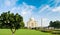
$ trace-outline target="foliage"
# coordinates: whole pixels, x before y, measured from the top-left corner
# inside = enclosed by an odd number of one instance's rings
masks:
[[[60,34],[60,31],[52,31],[52,34]]]
[[[24,23],[22,25],[23,19],[23,17],[17,13],[16,14],[12,13],[11,14],[9,10],[8,12],[5,12],[0,15],[0,28],[8,28],[13,32],[11,33],[15,33],[15,31],[21,27]]]
[[[44,29],[40,31],[50,33],[53,31],[48,29]]]
[[[58,21],[51,22],[53,21],[50,21],[50,25],[48,26],[56,28],[60,28],[60,21],[56,20]]]
[[[24,24],[25,25],[23,21],[20,23],[21,27],[19,28],[24,28]]]

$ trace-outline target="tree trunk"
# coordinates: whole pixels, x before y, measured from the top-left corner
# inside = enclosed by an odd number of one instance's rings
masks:
[[[13,35],[14,35],[13,31],[12,34]]]
[[[12,35],[14,35],[14,32],[15,34],[16,29],[11,29]]]

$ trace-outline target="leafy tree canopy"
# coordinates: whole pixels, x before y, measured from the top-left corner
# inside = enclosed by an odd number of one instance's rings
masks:
[[[60,21],[56,20],[58,21],[51,22],[53,21],[50,21],[50,25],[48,26],[56,28],[60,28]]]
[[[16,14],[12,13],[11,14],[9,10],[8,12],[3,12],[0,16],[0,28],[9,28],[12,32],[13,34],[16,30],[17,29],[18,29],[22,26],[24,26],[23,17],[17,13]],[[14,28],[14,32],[13,30]]]

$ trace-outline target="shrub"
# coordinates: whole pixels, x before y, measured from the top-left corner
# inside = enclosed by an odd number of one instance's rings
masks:
[[[29,29],[26,27],[24,27],[24,29]]]
[[[53,31],[52,34],[60,34],[60,31]]]
[[[39,30],[39,27],[36,27],[34,28],[31,29],[38,30]]]
[[[53,31],[52,30],[44,29],[40,31],[45,32],[49,33]]]

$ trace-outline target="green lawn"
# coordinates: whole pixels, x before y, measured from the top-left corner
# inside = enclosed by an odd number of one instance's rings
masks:
[[[53,34],[47,33],[46,33],[34,30],[22,29],[20,29],[16,31],[15,34],[16,35],[51,35]],[[12,35],[10,30],[8,29],[0,29],[0,35]]]

